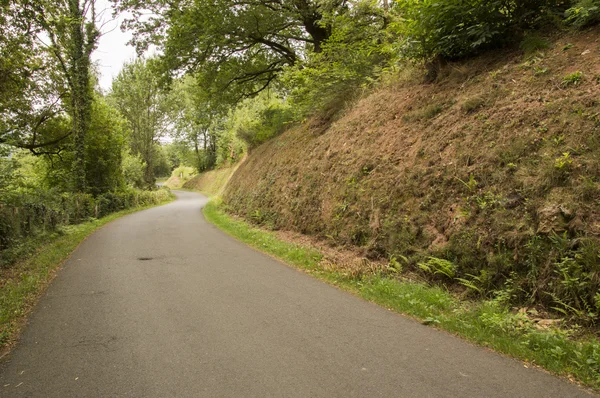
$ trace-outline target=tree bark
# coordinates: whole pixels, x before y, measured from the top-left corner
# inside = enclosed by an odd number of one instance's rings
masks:
[[[72,86],[71,99],[73,118],[74,152],[75,158],[73,165],[73,171],[74,187],[77,192],[86,192],[85,147],[85,136],[88,129],[91,115],[91,102],[89,96],[89,73],[90,59],[84,54],[85,40],[82,21],[82,11],[80,8],[79,0],[69,0],[69,15],[72,19],[70,24],[72,40],[69,50],[71,65]]]

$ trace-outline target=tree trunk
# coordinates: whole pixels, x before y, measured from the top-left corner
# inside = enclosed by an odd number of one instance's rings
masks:
[[[302,22],[307,32],[312,38],[314,47],[314,52],[319,54],[322,50],[322,46],[327,39],[331,36],[331,26],[324,27],[321,25],[322,15],[318,10],[316,5],[312,4],[305,0],[297,0],[295,3],[297,9],[302,18]]]
[[[75,159],[73,165],[73,171],[74,187],[77,192],[86,192],[85,144],[85,138],[89,125],[91,114],[90,85],[89,76],[90,61],[89,55],[85,53],[85,39],[82,21],[84,17],[80,8],[79,0],[69,0],[69,14],[72,19],[70,28],[72,37],[72,42],[69,49],[69,53],[71,64],[72,87],[71,98],[73,122],[74,148]]]

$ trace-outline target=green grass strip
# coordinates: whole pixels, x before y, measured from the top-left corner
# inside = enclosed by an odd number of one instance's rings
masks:
[[[323,255],[316,250],[280,240],[273,233],[253,227],[246,222],[232,217],[224,211],[220,202],[212,200],[203,210],[206,219],[230,235],[259,250],[272,255],[320,279],[394,311],[414,318],[424,323],[452,333],[473,342],[541,367],[561,376],[566,376],[600,392],[600,343],[597,338],[592,337],[573,339],[574,331],[556,328],[540,329],[526,314],[510,310],[498,300],[484,301],[464,301],[454,296],[442,287],[402,280],[392,275],[375,274],[356,278],[341,270],[320,267]]]
[[[32,256],[19,262],[1,274],[6,280],[0,279],[0,354],[5,351],[15,342],[19,332],[27,316],[53,277],[58,268],[80,244],[87,237],[101,227],[123,216],[153,207],[166,204],[174,199],[159,204],[133,208],[114,213],[103,218],[67,227],[62,235],[46,243],[40,242],[42,247]]]

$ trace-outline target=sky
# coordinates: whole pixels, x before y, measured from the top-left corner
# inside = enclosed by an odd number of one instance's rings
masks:
[[[101,72],[100,85],[106,92],[111,86],[112,79],[117,76],[125,62],[135,59],[136,55],[134,48],[126,44],[131,38],[131,34],[122,32],[120,28],[123,17],[113,20],[112,13],[112,7],[109,0],[97,0],[96,5],[96,9],[98,14],[104,10],[100,18],[100,25],[105,24],[102,30],[103,34],[99,41],[99,45],[97,49],[92,55],[93,62],[98,65],[98,70]]]

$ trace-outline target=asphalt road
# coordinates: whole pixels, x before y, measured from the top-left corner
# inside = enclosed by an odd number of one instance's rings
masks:
[[[322,283],[228,237],[203,219],[200,210],[206,199],[197,194],[178,192],[179,200],[168,205],[136,213],[109,224],[86,240],[74,253],[37,306],[17,348],[0,362],[0,397],[418,397],[569,397],[590,396],[574,385],[425,326]]]

